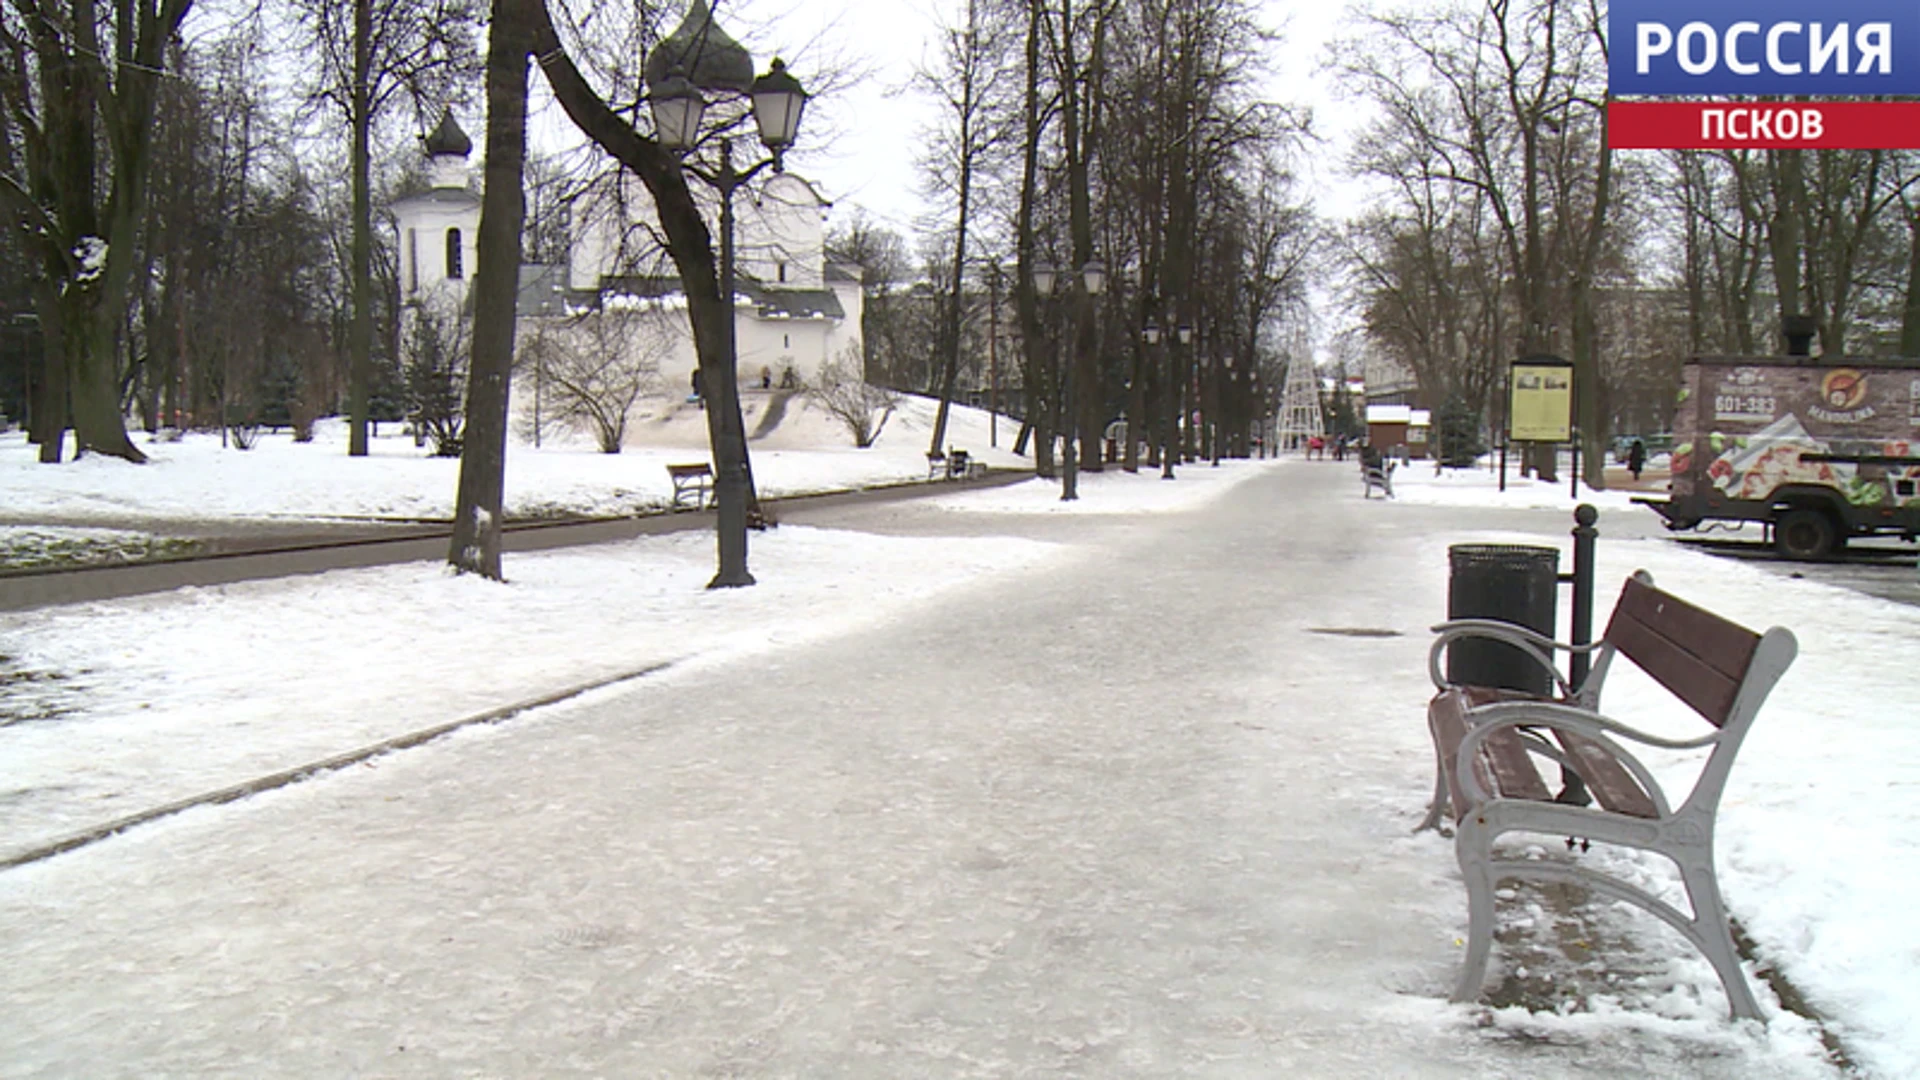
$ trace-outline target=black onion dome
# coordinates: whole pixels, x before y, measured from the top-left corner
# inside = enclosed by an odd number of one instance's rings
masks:
[[[705,0],[692,0],[680,25],[657,46],[645,62],[643,74],[648,86],[657,86],[671,75],[680,74],[701,90],[729,90],[741,93],[749,92],[755,79],[751,57],[745,48],[719,28]]]
[[[449,155],[466,157],[471,153],[472,144],[470,139],[457,123],[450,109],[443,113],[443,117],[436,129],[424,139],[427,154],[432,156]]]

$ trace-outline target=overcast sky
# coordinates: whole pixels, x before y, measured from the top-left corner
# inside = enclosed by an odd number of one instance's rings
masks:
[[[935,105],[911,85],[914,67],[932,57],[939,25],[960,20],[962,0],[723,0],[717,7],[722,25],[747,42],[761,71],[775,52],[785,57],[803,80],[822,67],[850,67],[866,71],[865,79],[820,99],[803,129],[796,170],[818,181],[841,215],[857,206],[902,233],[911,233],[915,218],[926,210],[913,158],[920,132],[938,119]],[[1315,72],[1326,43],[1337,30],[1344,4],[1262,0],[1268,25],[1286,30],[1287,43],[1271,62],[1276,76],[1269,99],[1313,107],[1315,126],[1330,138],[1298,164],[1324,212],[1337,216],[1354,208],[1338,177],[1353,109],[1333,109],[1327,76]]]

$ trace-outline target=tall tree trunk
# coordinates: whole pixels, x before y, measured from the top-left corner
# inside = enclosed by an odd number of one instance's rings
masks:
[[[1805,187],[1803,159],[1799,149],[1769,150],[1770,176],[1774,191],[1774,211],[1768,237],[1780,317],[1804,313],[1803,284],[1801,265],[1804,230]],[[1772,339],[1777,342],[1781,340],[1777,330]]]
[[[939,400],[928,453],[939,453],[944,443],[951,402],[955,390],[960,356],[962,316],[964,312],[966,266],[973,172],[975,163],[975,114],[979,60],[977,3],[969,2],[967,27],[959,55],[961,66],[961,98],[957,104],[959,169],[952,283],[938,340],[942,346],[944,364],[939,389]]]
[[[1024,133],[1020,200],[1016,213],[1016,308],[1021,334],[1024,365],[1025,415],[1034,437],[1035,474],[1045,479],[1054,477],[1053,430],[1050,415],[1053,405],[1053,351],[1045,331],[1031,272],[1037,262],[1033,230],[1038,211],[1040,142],[1045,126],[1041,118],[1040,69],[1044,14],[1042,0],[1028,0],[1023,103]]]
[[[529,41],[526,5],[536,0],[493,0],[487,64],[487,144],[478,249],[465,431],[456,513],[448,559],[456,570],[502,580],[500,542],[504,505],[504,460],[508,431],[509,389],[513,353],[521,232],[524,220],[523,169],[525,155]]]
[[[1584,478],[1590,487],[1604,490],[1606,399],[1599,366],[1597,342],[1598,331],[1592,290],[1610,209],[1613,154],[1604,102],[1598,114],[1600,145],[1594,175],[1594,193],[1577,262],[1569,283],[1572,311],[1572,354],[1578,434],[1584,457]]]
[[[34,283],[34,295],[42,336],[42,348],[39,360],[39,376],[35,383],[30,439],[39,446],[38,460],[49,465],[62,460],[66,431],[70,422],[68,402],[66,349],[60,308],[52,284],[42,278]]]
[[[1908,210],[1906,217],[1909,233],[1909,254],[1900,338],[1900,355],[1907,357],[1920,357],[1920,209]]]
[[[353,71],[351,93],[351,140],[352,200],[351,275],[352,309],[349,328],[349,456],[366,456],[369,452],[369,435],[372,324],[371,319],[371,221],[370,172],[372,0],[354,0]],[[496,107],[492,97],[491,45],[489,61],[489,109]],[[494,4],[496,16],[501,5]],[[523,70],[519,81],[526,82]]]
[[[711,235],[688,187],[682,165],[654,141],[644,137],[597,96],[563,48],[543,0],[525,0],[534,23],[532,43],[553,93],[577,128],[641,179],[654,200],[665,239],[688,299],[689,317],[704,386],[723,393],[734,388],[735,374],[729,344],[734,310],[731,296],[722,298]],[[708,587],[734,587],[754,584],[747,567],[747,531],[749,488],[746,472],[744,433],[738,430],[738,407],[709,410],[709,436],[716,472],[718,572]]]

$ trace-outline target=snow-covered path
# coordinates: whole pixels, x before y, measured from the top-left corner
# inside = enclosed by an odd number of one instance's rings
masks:
[[[1390,532],[1380,507],[1359,502],[1348,469],[1275,468],[1185,515],[1031,524],[1047,540],[1080,537],[1072,554],[966,584],[880,627],[674,672],[229,806],[200,810],[1,876],[0,1076],[1466,1077],[1827,1075],[1804,1028],[1638,1018],[1524,1031],[1445,1004],[1465,911],[1446,842],[1407,834],[1429,785],[1424,630],[1444,604],[1443,582],[1399,573],[1430,540],[1414,523],[1438,512],[1407,507]],[[1320,633],[1338,629],[1398,630],[1389,638]]]

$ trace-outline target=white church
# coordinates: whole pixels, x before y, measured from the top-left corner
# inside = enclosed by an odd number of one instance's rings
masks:
[[[862,292],[858,267],[830,265],[825,255],[825,225],[831,205],[809,182],[791,172],[769,172],[735,192],[737,379],[741,389],[810,385],[829,360],[848,359],[856,376],[860,371]],[[681,285],[670,261],[649,238],[653,209],[648,193],[635,177],[623,176],[613,194],[582,200],[571,215],[574,225],[565,264],[521,266],[518,312],[520,340],[548,325],[604,311],[645,309],[661,315],[650,323],[661,340],[645,343],[664,392],[685,394],[697,363]],[[471,141],[449,112],[425,141],[429,190],[393,201],[389,209],[397,231],[403,328],[410,311],[434,308],[462,310],[476,265],[481,198],[472,188]],[[695,181],[692,188],[719,247],[719,196]]]

